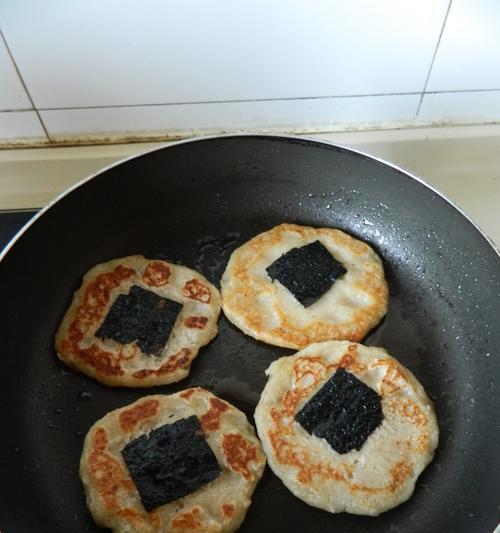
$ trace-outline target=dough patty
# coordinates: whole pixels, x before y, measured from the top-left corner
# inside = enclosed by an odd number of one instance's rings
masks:
[[[269,378],[255,412],[257,428],[271,469],[296,496],[311,505],[334,513],[346,511],[350,513],[375,516],[407,500],[413,492],[417,478],[431,460],[438,443],[438,427],[432,404],[417,379],[382,348],[370,347],[344,341],[331,341],[311,345],[294,355],[275,360],[266,372]],[[340,368],[345,370],[374,395],[373,391],[379,396],[383,415],[381,423],[373,429],[359,449],[335,451],[327,440],[307,431],[296,419],[297,415]],[[357,421],[344,418],[356,401],[351,401],[339,412],[337,422],[342,424],[342,431],[349,433]],[[320,433],[327,434],[319,421],[312,420]],[[364,407],[360,404],[355,407],[363,415]],[[323,399],[323,405],[329,410],[331,404]],[[335,435],[342,441],[345,435]]]
[[[177,382],[189,374],[190,366],[200,347],[206,345],[217,333],[217,322],[220,311],[220,296],[218,290],[197,272],[185,267],[158,260],[150,260],[138,255],[113,260],[95,266],[84,276],[82,286],[76,292],[57,332],[55,345],[58,357],[73,368],[107,385],[115,386],[144,387]],[[163,326],[149,315],[158,313],[167,321]],[[158,333],[164,327],[168,338],[161,338]],[[173,324],[168,324],[169,314],[176,319]],[[174,326],[168,336],[168,325]],[[144,353],[150,350],[156,353]]]
[[[265,458],[261,446],[244,414],[228,403],[200,388],[192,388],[170,395],[156,395],[144,397],[132,404],[108,413],[91,427],[86,437],[80,465],[80,474],[85,490],[88,507],[98,525],[111,528],[114,533],[179,533],[189,531],[221,533],[231,533],[239,527],[251,502],[251,496],[264,470]],[[160,427],[194,416],[198,419],[204,436],[222,471],[218,477],[191,493],[147,512],[121,452],[128,444]]]
[[[343,340],[360,341],[380,321],[387,311],[388,291],[381,260],[368,245],[336,229],[306,227],[290,224],[281,224],[268,231],[258,235],[237,249],[232,254],[221,281],[222,303],[224,312],[230,321],[247,334],[267,343],[290,348],[302,348],[314,342],[330,340]],[[317,301],[306,307],[279,281],[271,279],[268,269],[287,252],[299,249],[318,241],[346,271]]]

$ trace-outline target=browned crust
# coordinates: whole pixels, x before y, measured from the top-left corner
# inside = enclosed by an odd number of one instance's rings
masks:
[[[187,348],[183,348],[177,353],[170,356],[168,360],[156,369],[144,369],[137,371],[132,374],[133,378],[140,380],[153,376],[162,376],[172,374],[178,369],[187,367],[190,365],[192,358],[192,351]]]
[[[102,427],[98,427],[93,434],[92,439],[91,450],[88,456],[88,474],[99,497],[108,511],[118,514],[128,523],[133,526],[144,523],[144,517],[134,509],[120,505],[118,493],[125,491],[129,497],[133,497],[136,492],[135,486],[126,471],[117,460],[107,453],[108,437],[106,430]]]
[[[210,409],[204,415],[200,417],[200,422],[202,427],[205,432],[215,431],[220,428],[220,422],[222,414],[227,411],[231,407],[227,403],[215,397],[210,399]]]
[[[186,282],[184,286],[182,291],[185,296],[191,299],[204,303],[210,303],[211,299],[211,293],[209,288],[198,280],[197,279],[193,279]]]
[[[96,276],[94,280],[82,287],[83,293],[82,303],[73,311],[74,318],[71,322],[65,335],[59,338],[56,343],[56,349],[65,359],[70,361],[75,365],[79,364],[90,367],[98,374],[104,376],[120,376],[124,373],[120,364],[120,357],[115,357],[113,353],[101,349],[95,340],[88,348],[81,347],[81,343],[90,328],[102,320],[107,309],[112,290],[120,286],[123,281],[133,278],[136,274],[135,270],[119,264],[113,271]]]
[[[233,321],[233,317],[238,317],[235,323],[241,320],[249,331],[259,340],[280,346],[300,349],[312,343],[330,340],[346,340],[358,342],[379,322],[386,312],[388,300],[388,288],[384,276],[382,265],[378,257],[368,245],[338,230],[330,228],[317,228],[305,227],[292,224],[281,224],[266,232],[258,235],[243,245],[246,251],[244,260],[234,259],[240,250],[236,250],[228,267],[231,276],[239,282],[238,290],[225,290],[223,285],[223,308],[229,319]],[[356,284],[356,288],[361,290],[374,302],[354,312],[348,323],[332,323],[321,320],[310,320],[306,327],[298,326],[275,300],[272,306],[279,325],[270,328],[261,313],[252,306],[260,295],[269,293],[272,284],[267,279],[257,279],[251,273],[251,266],[262,260],[269,246],[281,243],[285,233],[291,231],[305,237],[317,237],[324,236],[332,239],[341,246],[350,250],[353,254],[364,257],[367,253],[372,254],[373,263]]]
[[[187,328],[190,328],[203,329],[206,325],[208,321],[208,318],[203,316],[190,316],[190,317],[185,318],[184,323]]]
[[[253,475],[249,466],[251,462],[255,462],[257,459],[257,452],[255,447],[253,446],[239,434],[230,434],[224,434],[222,438],[222,447],[228,463],[232,470],[239,473],[247,480],[253,479]]]
[[[170,523],[170,527],[176,530],[185,531],[200,530],[202,527],[202,523],[199,518],[200,512],[199,508],[195,507],[190,510],[190,511],[180,514],[173,519]]]
[[[231,518],[234,514],[235,510],[235,506],[232,504],[226,503],[222,505],[222,508],[223,514],[229,518]]]
[[[136,404],[132,408],[122,411],[119,416],[120,425],[123,430],[128,432],[134,430],[138,423],[157,414],[159,406],[159,401],[155,399],[146,399],[144,402]]]
[[[180,397],[181,397],[187,400],[200,389],[196,388],[190,388],[179,393]]]
[[[148,285],[153,287],[157,287],[166,285],[169,281],[171,274],[171,270],[168,264],[163,261],[151,261],[146,267],[142,276],[142,280]]]

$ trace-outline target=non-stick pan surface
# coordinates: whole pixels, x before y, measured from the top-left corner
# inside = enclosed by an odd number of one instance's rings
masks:
[[[110,168],[63,197],[31,225],[0,262],[1,398],[0,530],[4,533],[73,533],[98,531],[86,508],[77,470],[85,432],[99,417],[148,393],[169,393],[198,384],[240,407],[250,418],[266,380],[264,372],[272,360],[293,352],[263,344],[246,336],[221,317],[219,336],[195,359],[190,376],[178,384],[143,390],[108,388],[67,368],[56,358],[53,345],[55,331],[83,275],[93,264],[135,253],[167,259],[198,269],[217,286],[231,251],[256,234],[284,221],[339,228],[373,245],[383,259],[390,290],[389,312],[383,323],[364,340],[366,344],[384,346],[417,376],[435,403],[441,433],[436,458],[420,478],[410,501],[376,518],[330,514],[302,504],[267,468],[240,532],[384,532],[492,532],[497,524],[499,484],[498,403],[500,289],[499,256],[471,222],[437,193],[402,171],[357,152],[318,142],[266,136],[234,136],[189,142],[158,150]]]

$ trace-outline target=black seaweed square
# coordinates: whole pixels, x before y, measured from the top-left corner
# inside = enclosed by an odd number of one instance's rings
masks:
[[[339,368],[321,388],[302,408],[295,416],[296,421],[310,434],[325,439],[334,450],[340,454],[346,453],[353,449],[360,449],[370,434],[377,428],[384,418],[381,403],[381,399],[378,393],[343,368]]]
[[[304,307],[310,306],[328,291],[336,280],[347,271],[318,240],[308,245],[292,249],[273,262],[266,270],[271,279],[278,281],[289,290]]]
[[[152,355],[159,355],[166,344],[176,320],[178,314],[183,306],[177,302],[159,296],[138,286],[133,286],[128,294],[118,296],[95,335],[102,339],[110,339],[123,344],[130,343],[135,340],[142,352]]]
[[[126,445],[121,452],[130,474],[140,495],[144,507],[148,512],[155,508],[178,499],[191,493],[220,476],[222,470],[214,454],[205,439],[198,419],[195,415],[179,420],[171,424],[167,424],[137,438]]]

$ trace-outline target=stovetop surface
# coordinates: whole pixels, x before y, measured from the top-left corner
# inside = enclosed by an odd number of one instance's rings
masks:
[[[38,211],[36,208],[32,210],[8,211],[0,211],[0,252],[15,235]]]

